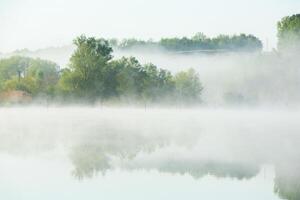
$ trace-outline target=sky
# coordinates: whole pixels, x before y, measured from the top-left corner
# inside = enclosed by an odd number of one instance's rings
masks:
[[[158,41],[161,37],[190,36],[197,32],[202,32],[211,37],[220,34],[237,34],[242,33],[253,34],[261,39],[264,44],[266,51],[276,47],[276,24],[282,17],[300,12],[300,0],[0,0],[0,52],[4,53],[19,49],[27,48],[33,50],[41,48],[66,45],[70,44],[75,37],[84,34],[88,36],[92,36],[110,38],[132,38],[147,39],[151,38]]]

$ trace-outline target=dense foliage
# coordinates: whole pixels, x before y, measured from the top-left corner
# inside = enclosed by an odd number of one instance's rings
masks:
[[[300,40],[300,14],[298,14],[294,15],[285,17],[280,21],[279,21],[277,25],[278,33],[278,49],[281,50],[299,50]]]
[[[17,90],[23,91],[29,94],[34,97],[39,96],[52,96],[54,93],[54,89],[57,82],[59,78],[59,69],[58,65],[52,62],[39,59],[35,59],[15,56],[10,58],[0,60],[0,90],[1,92]]]
[[[14,91],[22,91],[34,98],[37,97],[45,96],[49,99],[63,100],[68,102],[81,100],[79,101],[94,103],[98,101],[113,101],[151,103],[157,102],[180,103],[186,102],[191,103],[195,103],[200,102],[200,96],[202,88],[198,75],[195,71],[191,69],[185,72],[180,72],[174,76],[169,71],[159,68],[151,63],[142,65],[133,57],[126,58],[124,57],[118,60],[112,60],[112,49],[107,41],[103,39],[88,38],[84,36],[80,36],[73,41],[77,47],[70,59],[69,67],[62,70],[54,63],[37,59],[18,57],[13,57],[6,59],[0,60],[0,91],[2,94]]]
[[[207,52],[214,51],[244,51],[248,52],[261,51],[262,49],[262,42],[256,37],[252,35],[248,35],[244,34],[230,36],[228,35],[220,35],[216,37],[212,38],[207,37],[202,33],[196,33],[193,37],[189,38],[185,37],[180,38],[174,37],[176,38],[164,38],[157,42],[150,40],[146,41],[134,39],[125,39],[121,41],[115,40],[117,39],[110,40],[111,45],[117,48],[122,49],[130,49],[134,47],[153,48],[153,47],[162,48],[166,50],[173,51],[209,51]]]

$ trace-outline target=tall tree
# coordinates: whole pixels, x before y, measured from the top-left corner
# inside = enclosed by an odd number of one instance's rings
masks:
[[[98,98],[105,98],[104,94],[105,84],[105,71],[108,66],[108,62],[112,59],[112,49],[109,45],[108,41],[101,39],[96,39],[92,37],[88,38],[83,35],[74,40],[74,43],[77,47],[70,60],[70,70],[66,70],[63,72],[62,79],[63,85],[72,92],[76,96],[82,98],[86,100],[94,101]]]
[[[299,44],[300,46],[300,14],[296,14],[296,15],[289,16],[282,18],[282,20],[278,22],[277,26],[278,34],[277,32],[278,40],[278,49],[283,51],[290,50],[292,51],[300,49]]]

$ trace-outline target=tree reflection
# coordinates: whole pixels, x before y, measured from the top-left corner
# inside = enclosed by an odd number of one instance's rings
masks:
[[[281,165],[276,166],[276,176],[274,182],[275,180],[274,190],[278,195],[280,198],[290,200],[299,200],[300,198],[300,173],[299,175],[300,165],[298,161],[296,164],[294,162],[290,163],[285,163],[285,165],[279,164]]]
[[[97,172],[102,171],[100,172],[105,173],[107,169],[111,168],[110,167],[108,158],[104,153],[100,147],[92,146],[79,146],[81,147],[74,148],[73,151],[70,156],[73,164],[75,168],[72,173],[73,175],[79,179],[81,179],[85,177],[89,177],[90,178],[97,174]]]
[[[188,174],[197,179],[202,177],[206,175],[212,175],[219,178],[223,178],[227,177],[241,179],[249,179],[257,175],[259,171],[259,167],[251,164],[240,163],[236,162],[227,162],[217,161],[203,160],[195,162],[196,161],[192,161],[184,160],[186,161],[168,162],[163,166],[158,167],[157,169],[162,172],[175,173],[184,174]]]
[[[109,169],[111,169],[110,158],[113,156],[117,157],[121,159],[125,159],[129,160],[135,157],[137,153],[142,152],[151,152],[160,147],[165,145],[168,142],[162,138],[150,138],[132,133],[131,135],[125,135],[113,133],[107,134],[95,134],[84,140],[79,144],[73,147],[70,154],[70,158],[74,166],[74,169],[72,173],[75,177],[79,179],[85,178],[91,178],[99,172],[103,174]]]
[[[74,169],[72,173],[77,179],[90,178],[100,173],[105,174],[107,170],[112,169],[116,167],[120,167],[127,170],[143,169],[148,170],[154,169],[164,173],[181,174],[189,174],[196,179],[209,174],[218,177],[227,177],[241,179],[248,179],[253,177],[258,174],[259,170],[258,166],[247,163],[231,162],[211,160],[180,159],[172,160],[166,158],[158,161],[154,160],[152,163],[144,162],[137,164],[135,163],[136,155],[141,152],[149,155],[155,151],[172,144],[172,141],[165,138],[152,138],[134,134],[135,133],[123,135],[121,134],[112,133],[108,134],[96,134],[92,137],[73,147],[70,156]],[[112,164],[111,159],[113,157],[119,159],[121,162],[117,166]]]

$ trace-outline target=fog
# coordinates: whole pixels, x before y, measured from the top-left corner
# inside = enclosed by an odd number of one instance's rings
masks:
[[[148,109],[129,108],[73,107],[64,108],[60,107],[29,107],[27,108],[1,108],[0,124],[1,144],[1,152],[18,155],[37,154],[55,150],[61,153],[69,153],[78,148],[84,148],[80,153],[95,151],[104,155],[116,165],[122,164],[119,159],[130,159],[130,163],[138,162],[133,166],[139,166],[143,163],[153,162],[153,165],[169,160],[175,162],[191,163],[205,161],[259,165],[292,162],[296,164],[299,158],[300,127],[298,122],[300,113],[296,111],[279,110],[247,109]]]
[[[227,178],[242,181],[255,180],[266,173],[273,174],[270,179],[271,190],[276,196],[268,199],[299,199],[299,191],[300,126],[299,122],[300,78],[299,58],[289,54],[280,54],[275,52],[206,54],[200,53],[186,54],[170,53],[160,50],[151,51],[133,50],[131,51],[117,51],[113,54],[115,59],[125,56],[134,56],[142,63],[151,63],[175,73],[192,67],[198,72],[204,88],[201,104],[195,107],[173,106],[174,107],[158,106],[137,107],[133,106],[71,106],[51,105],[4,107],[0,108],[0,154],[4,160],[25,159],[37,159],[37,164],[42,158],[51,163],[58,163],[58,169],[64,163],[68,163],[67,171],[75,181],[110,175],[119,171],[134,173],[142,171],[149,175],[154,172],[179,176],[189,176],[196,180],[201,180],[209,175],[222,179]],[[49,59],[62,63],[58,55],[70,55],[67,53],[57,54],[54,49],[54,54],[29,55]]]
[[[156,108],[147,109],[135,108],[79,107],[21,107],[17,108],[0,108],[0,150],[1,160],[6,162],[1,169],[11,162],[18,163],[37,163],[31,167],[43,170],[36,168],[46,162],[50,166],[66,171],[64,176],[70,174],[74,180],[84,180],[102,176],[110,177],[119,170],[128,171],[134,174],[141,170],[151,174],[153,170],[163,174],[190,176],[199,181],[209,175],[220,178],[230,178],[240,180],[251,180],[263,173],[274,173],[274,191],[280,196],[285,197],[292,192],[298,192],[299,176],[298,172],[300,153],[300,138],[299,111],[282,109],[228,109],[204,108],[192,109],[174,108],[170,109]],[[6,169],[7,173],[12,173],[11,171]],[[69,167],[65,168],[66,162]]]
[[[182,53],[173,53],[154,51],[150,52],[136,51],[131,51],[127,52],[116,52],[115,57],[128,56],[134,56],[143,63],[153,63],[158,66],[169,70],[175,73],[183,69],[194,68],[199,73],[200,79],[204,87],[202,98],[206,104],[217,106],[232,105],[269,106],[289,106],[298,107],[300,95],[298,91],[300,90],[300,70],[299,65],[300,61],[298,57],[290,53],[281,54],[274,52],[252,53],[190,53],[186,54]]]
[[[204,105],[215,106],[266,106],[270,107],[274,106],[289,107],[299,107],[300,93],[300,70],[299,66],[300,60],[298,56],[291,52],[279,53],[275,51],[271,52],[253,53],[225,53],[205,53],[197,52],[193,53],[175,52],[170,52],[159,49],[145,49],[134,48],[130,50],[115,50],[113,54],[115,60],[124,57],[136,57],[141,64],[153,63],[160,68],[169,70],[174,73],[191,68],[195,69],[198,73],[204,89],[201,97]],[[20,55],[51,60],[58,63],[63,68],[68,67],[69,59],[75,47],[71,45],[62,47],[42,49],[35,51],[22,51],[2,56],[7,57],[13,55]]]

